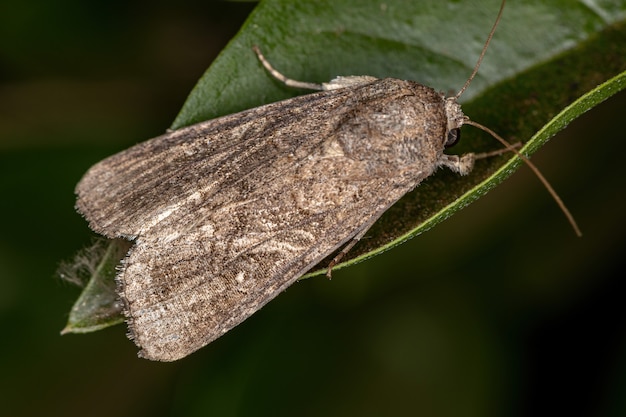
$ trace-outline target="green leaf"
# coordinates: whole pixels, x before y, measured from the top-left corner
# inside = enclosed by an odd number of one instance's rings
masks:
[[[327,81],[338,75],[369,75],[410,79],[446,92],[457,92],[471,72],[499,8],[499,0],[468,2],[419,1],[298,1],[263,1],[253,12],[240,31],[200,79],[172,125],[173,129],[304,93],[284,86],[272,78],[262,69],[251,48],[256,43],[276,68],[290,78],[314,82]],[[601,84],[626,69],[622,46],[626,43],[626,0],[588,2],[554,1],[510,2],[477,76],[464,96],[464,111],[470,118],[491,128],[510,140],[528,142],[522,152],[529,156],[572,119],[624,87],[624,75]],[[367,258],[426,230],[485,193],[513,172],[519,165],[518,158],[498,157],[479,161],[471,175],[464,177],[442,170],[392,207],[348,255],[346,265]],[[495,150],[499,145],[483,133],[465,127],[458,153]],[[100,328],[121,321],[118,317],[96,318],[85,328],[77,321],[65,331],[78,332]],[[89,318],[91,297],[86,290],[71,313]],[[93,279],[112,282],[113,277],[96,274]],[[594,90],[566,109],[575,98]]]
[[[111,240],[102,239],[95,242],[93,246],[77,254],[72,265],[62,267],[61,275],[64,279],[75,282],[82,279],[79,275],[87,272],[90,276],[87,284],[72,308],[66,326],[61,333],[85,333],[102,329],[123,322],[122,307],[116,293],[116,284],[114,278],[118,264],[128,251],[131,246],[130,242],[121,239]]]

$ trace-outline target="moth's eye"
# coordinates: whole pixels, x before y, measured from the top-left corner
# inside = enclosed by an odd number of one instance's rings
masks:
[[[456,128],[449,131],[447,137],[444,147],[447,148],[454,146],[460,139],[461,135],[460,128]]]

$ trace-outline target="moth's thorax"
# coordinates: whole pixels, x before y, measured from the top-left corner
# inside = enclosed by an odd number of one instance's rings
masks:
[[[338,126],[337,139],[345,156],[351,159],[361,160],[367,163],[370,170],[383,172],[389,175],[393,172],[411,176],[411,172],[430,173],[437,165],[438,160],[443,151],[448,130],[451,126],[448,114],[452,112],[455,117],[453,124],[462,116],[458,104],[448,102],[442,94],[429,87],[424,86],[415,82],[388,78],[376,81],[357,90],[361,96],[359,105],[354,106]]]

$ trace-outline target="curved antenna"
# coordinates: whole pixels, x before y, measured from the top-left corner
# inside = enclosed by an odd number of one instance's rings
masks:
[[[465,83],[458,93],[454,96],[455,100],[459,98],[469,86],[473,79],[477,73],[487,49],[498,25],[500,20],[503,13],[504,8],[506,0],[503,0],[501,4],[500,9],[497,16],[493,26],[490,32],[475,66],[470,76]]]
[[[566,217],[577,235],[577,236],[581,237],[582,233],[577,224],[574,218],[561,199],[544,176],[541,173],[537,167],[525,156],[519,152],[510,144],[504,139],[487,127],[467,119],[463,122],[478,128],[488,133],[500,142],[510,151],[516,154],[535,174],[551,195]]]

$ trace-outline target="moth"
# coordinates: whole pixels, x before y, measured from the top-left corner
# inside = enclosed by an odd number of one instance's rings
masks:
[[[201,348],[242,322],[327,256],[340,251],[331,266],[360,239],[385,210],[442,166],[464,175],[472,171],[475,155],[447,156],[443,150],[457,141],[461,125],[471,123],[456,102],[475,74],[504,7],[504,1],[472,76],[458,94],[448,98],[431,88],[412,81],[364,76],[339,77],[327,84],[317,85],[290,80],[276,71],[256,48],[260,61],[270,74],[289,85],[314,88],[322,91],[266,105],[173,131],[139,144],[99,162],[88,170],[76,187],[77,208],[95,232],[110,238],[125,238],[135,242],[120,267],[116,279],[131,337],[140,349],[139,356],[152,360],[169,361],[180,359]]]

